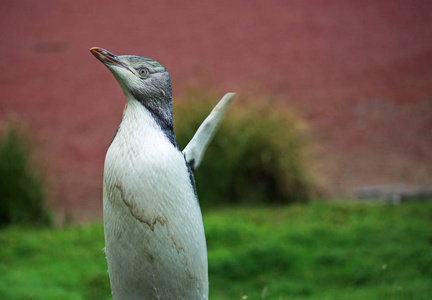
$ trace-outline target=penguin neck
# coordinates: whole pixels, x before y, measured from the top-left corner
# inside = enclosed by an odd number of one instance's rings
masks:
[[[153,127],[154,129],[162,131],[164,135],[172,145],[176,148],[180,150],[179,146],[178,146],[174,132],[172,116],[172,111],[164,112],[159,109],[152,107],[152,105],[146,105],[145,101],[140,101],[136,99],[132,94],[126,94],[127,101],[127,105],[124,114],[123,118],[122,123],[127,119],[132,119],[130,120],[146,124],[149,128]],[[150,103],[153,103],[159,99],[152,100],[147,101]],[[147,130],[146,128],[142,128],[142,130]]]

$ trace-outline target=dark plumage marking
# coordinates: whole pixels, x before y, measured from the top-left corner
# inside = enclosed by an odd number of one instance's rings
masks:
[[[193,169],[191,165],[186,161],[186,157],[185,156],[185,161],[188,171],[190,181],[196,197],[198,204],[199,204],[197,191],[196,186],[195,180],[194,178]]]
[[[146,107],[146,108],[152,115],[156,122],[164,133],[165,135],[173,146],[180,151],[181,151],[176,140],[175,134],[174,133],[173,122],[165,119],[159,110],[155,109],[153,109],[141,101],[140,102],[141,104]]]
[[[195,159],[191,159],[188,163],[190,167],[192,170],[193,171],[195,171]]]

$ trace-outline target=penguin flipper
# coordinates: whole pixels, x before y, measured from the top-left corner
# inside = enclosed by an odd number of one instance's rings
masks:
[[[197,169],[201,162],[208,145],[214,136],[225,114],[227,109],[230,105],[236,94],[234,93],[226,93],[209,115],[203,122],[200,126],[191,140],[184,149],[183,153],[187,162],[193,170]]]

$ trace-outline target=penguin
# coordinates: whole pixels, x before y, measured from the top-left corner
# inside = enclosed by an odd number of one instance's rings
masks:
[[[229,93],[225,96],[206,119],[183,151],[178,146],[174,132],[172,112],[172,87],[169,73],[161,64],[151,59],[138,56],[126,55],[118,56],[98,47],[93,47],[89,51],[110,70],[119,84],[126,98],[127,102],[123,117],[113,140],[106,153],[103,177],[103,210],[105,250],[113,299],[208,299],[209,290],[207,252],[203,221],[192,171],[199,166],[206,148],[213,136],[226,110],[235,94]]]

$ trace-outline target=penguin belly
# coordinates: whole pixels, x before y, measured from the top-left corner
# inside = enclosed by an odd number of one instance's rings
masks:
[[[172,145],[155,124],[142,124],[144,128],[127,128],[140,126],[140,122],[132,122],[126,113],[118,132],[106,155],[104,174],[104,219],[106,254],[112,289],[114,299],[208,299],[208,278],[207,255],[203,222],[201,212],[184,157],[180,151]]]

